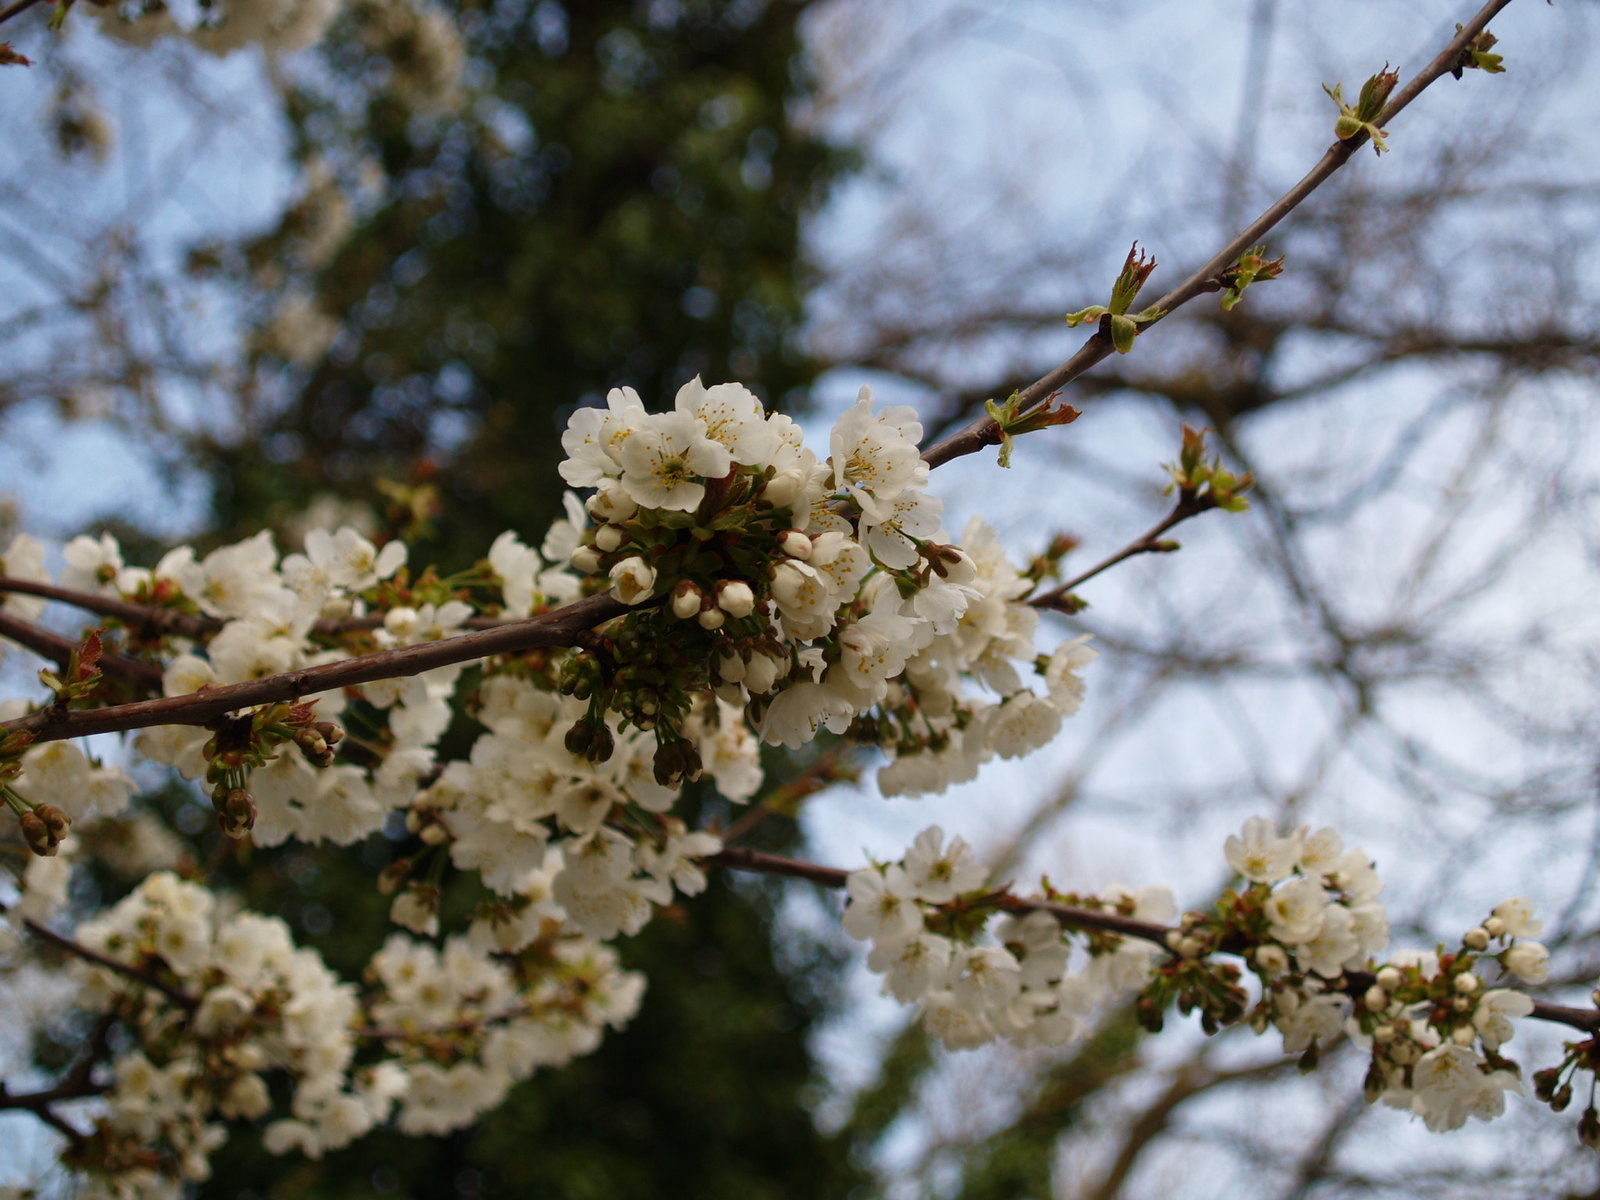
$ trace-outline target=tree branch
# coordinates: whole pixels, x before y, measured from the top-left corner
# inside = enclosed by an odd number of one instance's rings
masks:
[[[174,1004],[187,1011],[192,1011],[198,1002],[179,990],[153,977],[139,968],[101,953],[53,931],[32,918],[25,918],[23,924],[30,932],[67,953],[129,979],[159,992]]]
[[[0,593],[26,594],[58,601],[83,610],[113,617],[147,634],[179,636],[200,639],[220,631],[228,623],[225,619],[190,613],[62,587],[37,581],[0,576]],[[320,619],[312,625],[311,633],[329,637],[383,627],[383,614],[337,619]],[[492,617],[473,617],[464,623],[472,629],[497,628],[511,623],[518,618]]]
[[[1173,927],[1106,912],[1081,908],[1044,900],[1028,900],[1001,893],[995,900],[998,908],[1017,915],[1038,911],[1050,912],[1064,927],[1097,930],[1138,938],[1166,948],[1168,935],[1180,931]],[[824,887],[843,888],[852,872],[741,847],[728,847],[699,861],[708,866],[804,879]],[[1600,1033],[1600,1008],[1580,1008],[1533,1000],[1532,1018],[1562,1024],[1590,1034]],[[1357,997],[1373,985],[1376,977],[1364,972],[1346,971],[1342,991]]]
[[[1165,553],[1179,549],[1178,543],[1162,541],[1162,535],[1189,518],[1218,506],[1207,496],[1196,497],[1181,495],[1168,516],[1141,536],[1087,570],[1053,589],[1027,600],[1028,604],[1035,607],[1054,609],[1071,613],[1083,607],[1070,594],[1079,586],[1125,560],[1145,553]]]
[[[41,628],[0,610],[0,635],[52,661],[63,671],[68,670],[76,644],[69,639]],[[158,666],[117,655],[102,655],[97,661],[96,666],[105,675],[131,685],[142,691],[160,690],[163,673]]]
[[[542,647],[573,645],[586,630],[629,611],[629,607],[603,593],[535,617],[432,642],[425,642],[320,666],[301,668],[243,683],[210,688],[196,693],[81,711],[43,709],[0,725],[7,732],[22,730],[34,733],[36,742],[165,725],[202,725],[226,713],[266,703],[295,700],[318,693],[380,680],[412,676],[439,667]]]
[[[1368,140],[1365,134],[1332,143],[1310,171],[1206,263],[1151,305],[1167,315],[1201,294],[1218,290],[1218,275],[1237,262],[1240,255],[1255,246],[1347,162]],[[1456,66],[1462,51],[1511,0],[1490,0],[1461,29],[1448,45],[1420,72],[1396,92],[1372,124],[1382,126],[1410,105],[1425,89]],[[1071,358],[1021,391],[1019,413],[1030,413],[1048,402],[1050,398],[1113,351],[1109,335],[1096,331]],[[993,419],[985,415],[930,447],[922,455],[932,468],[1000,442],[1000,429]]]
[[[0,11],[0,23],[6,22],[37,4],[41,0],[15,0],[15,2]]]

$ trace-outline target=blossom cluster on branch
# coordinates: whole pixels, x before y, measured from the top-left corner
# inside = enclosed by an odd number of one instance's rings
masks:
[[[1037,653],[1038,610],[1024,602],[1038,580],[1011,566],[990,530],[974,522],[960,548],[944,533],[912,409],[875,407],[867,389],[832,429],[826,458],[805,447],[799,427],[737,383],[707,387],[694,380],[659,414],[625,388],[572,418],[562,472],[576,493],[537,548],[504,533],[475,568],[453,577],[409,569],[403,543],[376,545],[349,528],[308,533],[303,550],[281,558],[267,533],[201,555],[181,546],[147,569],[128,565],[111,536],[74,539],[60,580],[46,579],[39,544],[20,538],[4,556],[9,612],[25,645],[47,595],[105,616],[43,679],[53,696],[8,704],[0,786],[34,859],[7,916],[15,935],[36,931],[78,955],[83,1011],[111,1014],[132,1037],[91,1079],[93,1130],[75,1132],[65,1159],[91,1176],[150,1194],[202,1176],[231,1119],[268,1119],[267,1147],[318,1155],[391,1118],[402,1131],[440,1133],[469,1123],[532,1071],[585,1051],[635,1010],[643,981],[619,968],[609,941],[638,931],[659,907],[706,886],[702,862],[724,848],[716,829],[690,830],[674,809],[696,781],[741,804],[762,789],[761,741],[801,749],[822,735],[885,752],[884,789],[921,793],[972,777],[985,759],[1037,750],[1078,707],[1092,651],[1078,638]],[[57,726],[84,712],[115,720],[140,707],[140,678],[166,696],[168,724],[140,723],[128,749],[203,786],[223,833],[268,847],[290,840],[347,845],[384,829],[405,839],[380,880],[400,928],[369,963],[366,990],[338,981],[273,918],[232,911],[199,883],[160,871],[67,939],[42,923],[64,908],[69,867],[96,820],[124,814],[150,768],[94,760]],[[465,629],[535,623],[603,593],[618,602],[609,620],[555,643],[481,659]],[[484,897],[467,927],[441,930],[442,895],[476,880]],[[280,683],[274,699],[214,715],[204,706],[230,686]],[[352,661],[395,664],[356,686],[317,689],[327,670]],[[441,757],[438,742],[461,709],[481,731],[461,757]],[[286,1111],[272,1111],[268,1072],[287,1084]],[[412,674],[399,656],[421,646],[437,656]]]
[[[1156,1031],[1174,1007],[1204,1028],[1274,1029],[1307,1069],[1342,1039],[1367,1052],[1366,1097],[1409,1110],[1435,1131],[1498,1115],[1523,1073],[1503,1052],[1523,1016],[1565,1023],[1584,1035],[1533,1077],[1535,1096],[1561,1111],[1600,1063],[1600,1008],[1562,1008],[1527,995],[1549,972],[1530,904],[1508,899],[1448,948],[1380,955],[1389,933],[1373,863],[1331,829],[1281,831],[1258,817],[1222,848],[1237,878],[1212,907],[1181,913],[1164,887],[1023,895],[993,884],[964,841],[929,828],[900,859],[849,873],[749,851],[721,815],[763,795],[762,743],[804,753],[881,754],[880,791],[914,796],[973,779],[985,761],[1039,750],[1079,708],[1094,651],[1080,637],[1037,648],[1041,608],[1076,612],[1075,585],[1132,555],[1174,549],[1161,535],[1199,511],[1240,509],[1250,481],[1206,460],[1192,430],[1172,474],[1179,504],[1162,524],[1089,572],[1046,591],[1064,548],[1019,571],[979,520],[951,540],[929,466],[1074,418],[1055,390],[1198,294],[1242,289],[1278,274],[1258,239],[1424,88],[1465,61],[1496,1],[1405,89],[1386,71],[1347,114],[1324,161],[1211,262],[1137,316],[1126,311],[1156,263],[1131,252],[1109,307],[1085,310],[1102,328],[1073,359],[940,445],[923,451],[917,413],[861,395],[831,429],[826,456],[806,447],[800,427],[739,384],[686,384],[662,413],[625,387],[575,414],[563,438],[566,511],[535,547],[508,531],[465,573],[416,569],[401,541],[376,544],[350,528],[313,531],[285,558],[267,532],[201,556],[184,546],[147,568],[128,565],[112,537],[74,539],[60,580],[48,579],[43,545],[19,536],[0,558],[0,636],[48,659],[41,696],[0,706],[0,796],[14,815],[14,886],[1,895],[0,955],[9,966],[34,953],[64,954],[75,1008],[93,1028],[83,1055],[54,1086],[25,1094],[0,1085],[0,1108],[31,1110],[63,1137],[62,1156],[90,1196],[170,1196],[209,1173],[209,1157],[239,1122],[262,1121],[268,1151],[321,1156],[388,1122],[409,1135],[463,1129],[531,1074],[586,1052],[635,1013],[644,985],[609,944],[705,886],[708,866],[771,871],[848,889],[845,932],[872,944],[867,964],[946,1046],[1068,1044],[1119,1003]],[[85,915],[69,898],[73,864],[146,785],[175,775],[199,783],[226,838],[350,844],[384,831],[397,849],[378,880],[397,928],[373,954],[358,986],[294,943],[288,925],[207,887],[204,870],[147,830],[121,849],[141,881],[109,908]],[[311,1],[223,10],[184,32],[219,52],[249,36],[283,49],[318,35],[334,6]],[[37,623],[49,600],[102,618],[76,642]],[[121,10],[136,38],[176,29],[164,7]],[[85,732],[134,734],[101,760],[68,739]],[[721,797],[706,828],[686,824],[688,787]],[[1592,1078],[1578,1133],[1600,1144]],[[477,898],[470,917],[449,921],[446,892]],[[474,733],[461,753],[441,750],[449,727]],[[436,47],[428,71],[442,79],[452,56]]]

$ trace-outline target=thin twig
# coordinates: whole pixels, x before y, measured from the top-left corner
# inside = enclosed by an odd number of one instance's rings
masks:
[[[100,594],[65,588],[38,581],[0,576],[0,592],[31,595],[61,602],[82,610],[116,618],[144,633],[200,638],[219,631],[224,624],[222,620],[151,605],[146,605]]]
[[[53,662],[64,672],[68,669],[77,644],[70,639],[39,627],[0,610],[0,636],[15,642]],[[105,675],[131,685],[142,691],[160,691],[163,673],[156,665],[112,654],[100,656],[95,665]]]
[[[37,4],[41,0],[17,0],[12,4],[0,11],[0,23],[4,23]]]
[[[25,918],[23,924],[30,932],[67,953],[106,969],[161,993],[174,1004],[191,1012],[197,1005],[197,1001],[139,968],[101,953],[53,931],[32,918]]]
[[[1183,521],[1218,506],[1203,497],[1181,496],[1168,516],[1141,536],[1087,570],[1053,589],[1030,599],[1028,603],[1034,607],[1078,611],[1071,594],[1076,588],[1114,566],[1130,558],[1147,553],[1164,553],[1179,549],[1176,543],[1162,540],[1162,536]]]
[[[1153,306],[1168,315],[1198,295],[1217,290],[1218,275],[1237,262],[1240,255],[1263,242],[1267,234],[1298,207],[1369,141],[1364,133],[1345,141],[1335,141],[1311,170],[1205,264],[1156,301]],[[1394,118],[1436,80],[1455,69],[1462,51],[1511,0],[1491,0],[1466,23],[1446,47],[1406,85],[1398,89],[1373,124],[1381,127]],[[1109,335],[1096,331],[1070,359],[1020,391],[1020,413],[1030,413],[1113,351]],[[1000,429],[987,414],[925,450],[922,458],[934,467],[1000,442]]]

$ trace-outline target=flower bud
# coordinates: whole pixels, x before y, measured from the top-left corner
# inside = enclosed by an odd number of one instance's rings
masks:
[[[942,545],[937,547],[929,547],[932,552],[930,564],[934,572],[942,578],[959,585],[969,585],[975,582],[977,575],[976,565],[967,553],[955,545]]]
[[[1600,1115],[1597,1115],[1595,1108],[1591,1105],[1582,1115],[1578,1129],[1580,1140],[1591,1149],[1600,1149]]]
[[[236,787],[228,790],[220,803],[213,802],[217,810],[219,827],[225,835],[236,840],[241,839],[252,829],[256,819],[256,807],[252,796],[246,789]]]
[[[1392,1042],[1397,1035],[1396,1027],[1391,1023],[1386,1022],[1375,1027],[1372,1033],[1373,1042],[1383,1045]]]
[[[606,524],[597,530],[594,537],[594,546],[603,553],[612,553],[619,549],[627,539],[626,531],[617,525]]]
[[[52,836],[44,820],[34,810],[21,814],[19,821],[24,840],[31,852],[40,857],[55,856],[59,851],[60,839]]]
[[[653,773],[657,783],[665,787],[676,787],[698,778],[702,770],[701,756],[693,743],[683,739],[659,743],[653,760]]]
[[[1504,919],[1492,916],[1485,921],[1482,926],[1491,937],[1496,938],[1501,937],[1505,932],[1506,927]]]
[[[757,651],[747,659],[743,682],[752,695],[763,695],[770,691],[778,680],[787,676],[791,665],[788,659],[780,659],[767,652]]]
[[[701,627],[707,630],[715,630],[721,628],[726,620],[726,614],[718,608],[709,608],[701,610],[698,614],[697,620]]]
[[[797,469],[791,469],[778,472],[766,483],[761,497],[776,508],[790,508],[803,497],[807,481],[806,475]]]
[[[1463,944],[1472,950],[1481,951],[1487,948],[1490,940],[1490,935],[1486,929],[1480,926],[1466,932],[1463,936]]]
[[[1380,1013],[1386,1010],[1389,1004],[1389,994],[1382,988],[1375,984],[1368,988],[1363,997],[1363,1003],[1369,1012]]]
[[[1377,1061],[1373,1061],[1369,1067],[1363,1082],[1363,1092],[1366,1102],[1370,1104],[1374,1103],[1383,1095],[1387,1086],[1381,1066]]]
[[[1453,1030],[1451,1035],[1452,1041],[1461,1046],[1471,1046],[1476,1040],[1476,1030],[1470,1026],[1461,1026]]]
[[[673,592],[670,607],[675,616],[684,620],[692,619],[700,612],[703,601],[702,593],[694,583],[685,580],[677,584]]]
[[[1287,954],[1282,947],[1272,943],[1267,943],[1256,947],[1253,953],[1255,966],[1271,978],[1289,971],[1289,962]]]
[[[1403,973],[1397,968],[1391,965],[1381,968],[1376,975],[1376,981],[1379,986],[1390,992],[1398,990],[1403,982]]]
[[[718,678],[725,682],[732,683],[740,683],[745,679],[747,671],[745,659],[737,653],[726,653],[719,656],[715,663],[715,671]]]
[[[601,565],[601,555],[595,547],[587,545],[580,545],[573,550],[569,556],[569,562],[572,567],[581,574],[587,575],[597,573]]]
[[[377,889],[380,894],[388,895],[394,893],[410,874],[414,864],[410,858],[402,858],[384,867],[378,876]]]
[[[810,538],[800,530],[788,529],[779,534],[777,539],[779,548],[785,554],[795,559],[806,560],[812,555],[812,543]]]
[[[585,504],[586,511],[599,522],[621,523],[626,521],[638,511],[638,506],[620,486],[608,483],[602,485],[599,489]]]
[[[1481,982],[1475,974],[1469,973],[1463,973],[1456,976],[1453,983],[1454,989],[1463,996],[1469,996],[1479,990]]]
[[[717,606],[729,615],[735,618],[747,617],[754,610],[755,602],[754,593],[749,584],[741,580],[725,580],[717,583]]]

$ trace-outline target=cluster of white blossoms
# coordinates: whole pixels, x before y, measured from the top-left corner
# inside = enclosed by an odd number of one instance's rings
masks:
[[[98,706],[157,689],[176,703],[216,687],[307,671],[536,616],[606,592],[627,609],[571,640],[477,660],[439,653],[428,670],[244,708],[206,723],[141,729],[131,749],[205,787],[223,832],[267,847],[292,840],[349,844],[384,830],[396,847],[378,882],[399,928],[367,966],[364,988],[340,982],[274,918],[232,911],[210,891],[160,871],[75,933],[84,954],[123,963],[83,967],[79,1007],[114,1019],[130,1036],[104,1048],[101,1178],[136,1158],[143,1172],[119,1194],[159,1196],[200,1177],[229,1120],[261,1121],[269,1149],[320,1156],[387,1121],[418,1135],[464,1128],[531,1073],[587,1052],[637,1010],[644,980],[620,969],[611,940],[638,932],[661,907],[706,888],[705,860],[722,852],[721,825],[692,830],[678,810],[687,785],[720,816],[762,789],[761,743],[799,748],[824,734],[886,754],[880,790],[915,795],[972,778],[986,758],[1021,756],[1047,743],[1079,706],[1093,651],[1078,637],[1037,653],[1039,564],[1019,572],[981,521],[950,544],[908,407],[875,408],[866,388],[832,428],[826,458],[805,447],[799,427],[739,385],[694,382],[655,415],[627,388],[571,418],[561,472],[577,493],[537,547],[507,531],[476,565],[450,578],[412,567],[403,542],[376,543],[350,527],[306,532],[302,551],[282,557],[266,532],[202,555],[182,546],[148,569],[129,565],[109,534],[69,542],[59,586],[112,616],[47,681],[55,711]],[[1374,1061],[1368,1089],[1442,1129],[1496,1110],[1516,1077],[1498,1052],[1531,1002],[1482,968],[1537,983],[1546,965],[1527,906],[1508,901],[1453,954],[1373,963],[1389,932],[1371,862],[1328,829],[1281,834],[1260,818],[1227,841],[1226,859],[1245,880],[1211,913],[1176,914],[1165,888],[1024,900],[992,887],[964,841],[927,829],[902,859],[850,874],[845,930],[872,945],[867,963],[947,1046],[1066,1044],[1086,1034],[1102,1008],[1138,993],[1139,1018],[1155,1029],[1170,1000],[1211,1030],[1247,1017],[1239,967],[1213,958],[1242,948],[1263,989],[1250,1021],[1310,1058],[1341,1033],[1364,1039]],[[71,917],[71,857],[96,844],[95,826],[139,815],[137,764],[103,765],[72,743],[15,731],[0,738],[0,793],[38,859],[22,873],[0,929],[0,956],[26,949],[29,923]],[[24,536],[7,547],[0,570],[24,586],[49,583],[42,545]],[[13,590],[0,604],[19,640],[46,600]],[[459,928],[445,928],[445,892],[482,884],[482,900]]]
[[[1224,900],[1224,930],[1249,937],[1251,964],[1263,982],[1264,996],[1253,1020],[1259,1029],[1269,1022],[1281,1032],[1286,1051],[1315,1058],[1319,1048],[1349,1034],[1372,1057],[1366,1083],[1367,1098],[1412,1111],[1433,1131],[1459,1128],[1469,1116],[1487,1121],[1503,1112],[1506,1092],[1523,1092],[1517,1068],[1498,1053],[1513,1036],[1512,1019],[1530,1014],[1534,1003],[1522,989],[1495,983],[1539,984],[1548,977],[1548,950],[1534,940],[1541,928],[1528,901],[1519,898],[1501,903],[1483,924],[1466,932],[1456,953],[1401,951],[1380,965],[1373,957],[1388,941],[1388,921],[1377,898],[1382,886],[1365,853],[1345,850],[1337,831],[1299,829],[1281,836],[1267,819],[1255,818],[1225,844],[1228,862],[1252,886]]]
[[[1253,818],[1225,843],[1225,857],[1245,885],[1225,892],[1213,913],[1189,912],[1176,924],[1172,895],[1160,887],[1133,894],[1119,887],[1088,897],[1047,892],[1048,900],[1028,901],[987,887],[987,875],[961,837],[948,843],[938,827],[923,831],[898,863],[879,863],[848,875],[844,929],[872,945],[867,965],[884,978],[883,992],[919,1008],[923,1028],[952,1048],[971,1048],[1002,1038],[1022,1044],[1066,1044],[1088,1033],[1095,1012],[1138,992],[1137,1012],[1149,1029],[1160,1029],[1163,1010],[1174,1000],[1211,1030],[1246,1019],[1259,1032],[1276,1027],[1286,1050],[1313,1066],[1321,1050],[1348,1036],[1370,1054],[1366,1097],[1409,1110],[1436,1132],[1502,1113],[1506,1093],[1522,1093],[1519,1068],[1499,1053],[1513,1035],[1512,1021],[1535,1010],[1520,986],[1548,979],[1548,955],[1527,900],[1508,900],[1465,936],[1457,953],[1403,952],[1380,965],[1373,956],[1388,942],[1388,921],[1377,898],[1382,886],[1366,854],[1346,849],[1336,830],[1302,828],[1280,835],[1268,819]],[[1583,1065],[1583,1043],[1538,1081],[1541,1098],[1564,1108],[1573,1091],[1560,1080]],[[1250,1012],[1237,967],[1212,957],[1240,950],[1262,985],[1260,1000]],[[1585,1113],[1585,1139],[1600,1143],[1600,1111]]]
[[[933,827],[921,832],[900,863],[879,865],[851,873],[846,882],[850,900],[842,921],[847,934],[872,944],[868,967],[885,977],[883,990],[902,1002],[918,1005],[923,1028],[951,1048],[971,1048],[1002,1038],[1024,1045],[1065,1045],[1088,1034],[1095,1013],[1141,989],[1162,949],[1149,941],[1121,938],[1091,942],[1082,969],[1072,971],[1073,949],[1058,917],[1040,908],[1020,916],[1004,915],[989,935],[988,926],[997,909],[982,894],[988,875],[960,836],[945,845],[942,829]],[[1102,912],[1153,922],[1170,920],[1177,912],[1169,890],[1149,887],[1136,894],[1113,887],[1092,903]]]
[[[988,757],[1018,757],[1047,743],[1082,700],[1081,671],[1095,656],[1079,639],[1042,658],[1033,649],[1038,612],[1023,602],[1034,584],[1009,564],[992,531],[975,519],[958,548],[941,528],[942,502],[927,490],[928,469],[917,447],[923,430],[912,408],[875,408],[867,387],[833,427],[825,461],[807,448],[793,419],[765,411],[758,398],[738,383],[706,387],[695,379],[678,391],[672,412],[651,414],[631,388],[611,391],[605,408],[575,413],[563,440],[562,476],[573,486],[596,488],[585,507],[598,523],[569,556],[574,568],[607,579],[612,594],[627,604],[666,601],[640,623],[685,647],[671,669],[711,666],[703,681],[726,702],[744,707],[765,741],[798,749],[824,730],[880,746],[894,759],[879,777],[885,793],[920,794],[971,778]],[[1025,687],[1016,660],[1028,662],[1046,685],[1039,695]],[[644,717],[671,720],[651,693]],[[667,628],[671,618],[697,629],[688,637]],[[624,700],[619,709],[637,721],[641,707]]]
[[[163,871],[150,876],[114,907],[77,927],[78,944],[147,976],[145,981],[101,966],[78,964],[85,980],[77,1002],[86,1011],[113,1013],[134,1041],[115,1055],[94,1152],[104,1164],[153,1163],[124,1174],[120,1182],[135,1195],[177,1194],[177,1181],[208,1178],[208,1154],[225,1140],[227,1120],[263,1118],[272,1108],[269,1077],[286,1078],[293,1089],[292,1112],[315,1123],[315,1138],[301,1139],[302,1148],[324,1149],[348,1143],[387,1117],[398,1082],[391,1071],[354,1071],[356,989],[337,980],[314,951],[296,947],[284,921],[246,911],[223,918],[213,892]]]
[[[965,776],[990,751],[1014,755],[1044,743],[1082,695],[1075,672],[1093,656],[1079,641],[1038,658],[1026,579],[1009,566],[990,532],[974,523],[975,555],[946,542],[910,408],[875,409],[867,391],[833,428],[827,459],[804,447],[798,426],[734,383],[706,389],[697,380],[680,391],[674,412],[649,415],[632,392],[618,390],[605,409],[579,410],[566,436],[568,482],[598,489],[585,503],[574,495],[537,549],[508,531],[475,569],[449,579],[410,568],[404,543],[376,544],[351,527],[307,532],[302,551],[282,557],[267,532],[202,554],[180,546],[150,568],[130,566],[109,534],[70,541],[59,586],[150,614],[103,626],[106,653],[136,657],[169,698],[455,636],[472,622],[517,620],[605,590],[634,606],[572,650],[553,648],[488,660],[464,690],[465,662],[239,711],[205,726],[147,727],[132,739],[142,757],[205,784],[224,832],[270,846],[292,840],[349,844],[384,829],[414,837],[382,877],[396,924],[445,946],[394,938],[370,965],[370,994],[325,981],[344,1007],[330,1045],[379,1045],[383,1069],[351,1073],[349,1052],[289,1072],[303,1077],[268,1130],[272,1148],[319,1155],[391,1117],[408,1132],[442,1131],[469,1122],[531,1071],[587,1051],[635,1010],[643,981],[619,970],[607,940],[637,932],[659,907],[705,888],[702,860],[723,848],[713,831],[692,830],[673,812],[685,784],[699,780],[737,804],[761,788],[760,741],[800,746],[825,730],[937,768],[922,770],[918,791]],[[243,915],[218,924],[199,889],[158,874],[111,912],[81,926],[85,944],[151,976],[208,1013],[213,988],[241,1007],[219,1036],[270,1041],[260,987],[281,1002],[313,973],[281,924]],[[981,1029],[1058,1041],[1092,1009],[1057,972],[1030,918],[1006,924],[1015,946],[948,946],[949,968],[925,1003],[947,1040],[973,1039]],[[0,784],[42,853],[131,805],[134,777],[61,740],[11,746]],[[218,1116],[270,1117],[250,1053],[233,1069],[168,1091],[189,1107],[117,1130],[155,1143],[162,1181],[198,1174]],[[124,979],[116,1012],[138,1030],[139,1080],[183,1076],[211,1044],[161,989]],[[457,875],[477,877],[492,894],[465,932],[441,930],[442,893]],[[243,977],[213,958],[244,935],[275,938],[273,955],[299,965]],[[67,859],[29,875],[16,916],[66,896]],[[16,579],[49,583],[40,544],[19,538],[0,565]],[[463,705],[482,730],[460,757],[441,760],[438,742]],[[31,621],[45,600],[12,593],[5,610]],[[140,1083],[110,1107],[131,1112],[160,1088]],[[1011,660],[1029,662],[1046,687],[1034,697]],[[1032,962],[1009,1000],[1006,962]]]
[[[1224,846],[1227,863],[1252,884],[1263,885],[1255,894],[1266,929],[1255,953],[1255,966],[1271,975],[1291,970],[1335,980],[1346,970],[1360,969],[1389,939],[1387,915],[1377,897],[1383,888],[1369,857],[1358,848],[1345,852],[1340,834],[1329,827],[1314,832],[1301,828],[1284,837],[1277,834],[1271,821],[1260,817],[1247,820],[1240,835],[1230,835]]]
[[[1489,918],[1463,935],[1461,948],[1454,953],[1415,952],[1396,956],[1374,973],[1374,982],[1359,999],[1359,1017],[1351,1022],[1352,1034],[1370,1049],[1371,1063],[1367,1080],[1368,1096],[1380,1095],[1385,1103],[1412,1111],[1434,1131],[1459,1128],[1469,1116],[1488,1121],[1503,1112],[1506,1092],[1524,1092],[1517,1068],[1498,1054],[1514,1033],[1512,1021],[1533,1011],[1533,1000],[1518,987],[1492,984],[1540,984],[1548,979],[1548,950],[1534,939],[1542,928],[1528,900],[1517,898],[1498,905]]]

